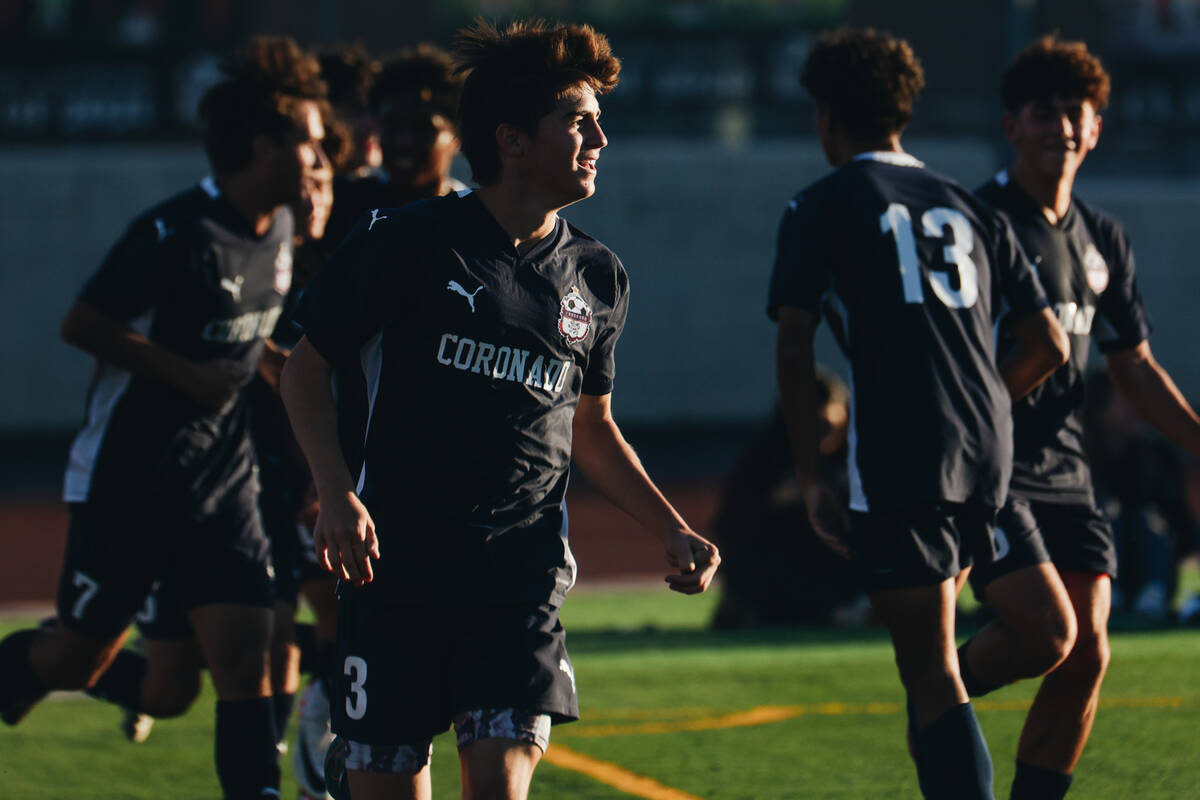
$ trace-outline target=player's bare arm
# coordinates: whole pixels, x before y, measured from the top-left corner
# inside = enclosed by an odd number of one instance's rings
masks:
[[[1148,341],[1143,341],[1134,347],[1109,353],[1107,357],[1107,368],[1113,382],[1121,394],[1140,416],[1161,432],[1195,456],[1200,457],[1200,419],[1167,372],[1154,358]]]
[[[250,379],[250,373],[237,362],[229,359],[214,359],[203,362],[195,362],[174,353],[83,302],[76,302],[66,314],[59,333],[64,341],[108,363],[137,375],[174,386],[205,408],[219,409],[226,405]]]
[[[844,557],[849,557],[850,552],[846,539],[848,524],[841,502],[830,488],[819,479],[817,469],[818,447],[820,438],[817,427],[818,413],[813,335],[819,320],[813,313],[796,308],[780,307],[778,311],[778,323],[776,365],[782,408],[796,467],[796,477],[804,498],[811,524],[826,546]]]
[[[296,346],[287,360],[280,381],[281,393],[297,440],[310,466],[319,501],[319,510],[314,531],[314,543],[318,558],[324,567],[361,586],[374,578],[370,560],[381,558],[374,524],[368,512],[358,498],[337,438],[335,405],[330,386],[331,366],[304,337]]]
[[[1026,395],[1057,369],[1066,363],[1070,354],[1070,339],[1050,308],[1044,308],[1038,313],[1028,315],[1015,321],[1010,328],[1015,340],[1015,346],[1002,358],[997,366],[1012,399],[1018,399]]]
[[[668,562],[680,572],[667,576],[666,580],[672,590],[687,594],[701,593],[709,587],[720,562],[720,556],[716,546],[697,534],[670,504],[650,479],[633,449],[624,439],[611,413],[611,395],[581,395],[573,422],[572,458],[589,481],[616,505],[636,519],[664,542]]]
[[[258,366],[258,374],[267,382],[269,386],[277,392],[279,391],[280,377],[289,352],[286,348],[277,344],[270,338],[263,340],[264,348]]]

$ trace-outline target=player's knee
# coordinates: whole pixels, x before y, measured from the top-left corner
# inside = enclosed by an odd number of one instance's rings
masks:
[[[269,657],[267,649],[263,647],[240,650],[228,649],[218,654],[218,657],[210,660],[208,665],[219,694],[253,695],[269,679]]]
[[[1028,645],[1032,651],[1033,661],[1037,664],[1040,674],[1044,674],[1056,668],[1066,660],[1075,647],[1078,635],[1078,627],[1073,613],[1056,614],[1047,620],[1040,636],[1028,638]]]
[[[1098,683],[1104,676],[1111,659],[1111,650],[1106,637],[1085,635],[1079,637],[1066,660],[1058,667],[1057,672],[1063,672],[1077,682],[1092,684]]]
[[[151,716],[162,719],[181,716],[189,710],[201,691],[199,676],[194,678],[190,676],[164,687],[160,687],[151,695],[144,695],[141,711]]]

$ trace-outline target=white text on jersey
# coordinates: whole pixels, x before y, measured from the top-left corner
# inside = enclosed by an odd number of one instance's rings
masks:
[[[440,364],[460,370],[488,376],[495,380],[504,380],[519,383],[557,393],[562,391],[573,362],[538,356],[529,364],[530,352],[519,348],[495,345],[448,333],[441,337],[436,357]]]
[[[201,336],[205,341],[227,343],[250,342],[270,335],[274,328],[282,312],[281,306],[268,309],[250,312],[231,319],[212,320],[206,324],[202,331]]]

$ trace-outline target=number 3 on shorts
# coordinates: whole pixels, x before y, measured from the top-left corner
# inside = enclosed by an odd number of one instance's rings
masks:
[[[347,717],[354,720],[361,720],[365,714],[367,707],[367,695],[363,687],[367,677],[367,664],[363,658],[355,656],[347,656],[344,663],[344,673],[350,680],[349,692],[346,698],[345,705]]]

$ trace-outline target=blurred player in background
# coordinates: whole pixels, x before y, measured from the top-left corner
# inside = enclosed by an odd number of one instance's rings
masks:
[[[1011,464],[1011,397],[1021,397],[1066,359],[1067,344],[1033,272],[1007,226],[968,191],[930,171],[901,148],[900,139],[924,80],[921,66],[907,43],[869,29],[829,33],[813,44],[800,78],[815,103],[818,137],[835,172],[796,195],[783,216],[769,296],[769,314],[778,321],[778,380],[799,482],[813,527],[837,548],[851,543],[861,563],[874,614],[889,629],[908,702],[911,744],[924,797],[955,800],[993,797],[991,759],[960,676],[955,651],[956,576],[971,563],[993,558],[992,521],[1004,497]],[[850,518],[817,471],[819,440],[812,334],[825,313],[852,366],[853,394],[850,440]],[[993,350],[993,327],[1001,302],[1012,307],[1009,329],[1018,344],[997,366]]]
[[[1003,536],[1002,556],[994,564],[978,566],[971,579],[998,618],[961,647],[959,656],[968,690],[974,697],[1029,674],[1024,665],[1060,651],[1070,653],[1044,680],[1032,706],[1019,742],[1012,798],[1060,798],[1065,796],[1091,728],[1110,655],[1107,629],[1116,556],[1111,526],[1096,506],[1083,440],[1081,415],[1085,368],[1093,336],[1103,353],[1115,388],[1138,414],[1192,454],[1200,455],[1200,420],[1153,355],[1147,339],[1151,328],[1137,283],[1132,250],[1121,223],[1080,201],[1072,192],[1077,170],[1098,141],[1110,87],[1108,74],[1083,43],[1044,37],[1024,49],[1003,75],[1004,132],[1013,148],[1013,164],[978,191],[981,197],[1006,217],[1035,266],[1058,319],[1070,335],[1071,359],[1039,388],[1014,406],[1015,460],[1009,499],[997,520]],[[1028,576],[1056,568],[1066,590],[1048,598],[1028,591]],[[1002,338],[1001,353],[1012,343]]]
[[[529,21],[501,32],[482,22],[460,34],[458,52],[467,71],[460,116],[464,150],[481,189],[373,212],[361,222],[304,294],[298,318],[306,331],[283,372],[284,397],[297,435],[312,468],[320,499],[315,543],[341,577],[339,640],[340,691],[333,704],[335,731],[345,739],[345,766],[354,798],[428,798],[431,738],[452,724],[456,727],[465,798],[524,798],[553,723],[578,717],[574,678],[557,612],[575,578],[563,501],[572,456],[590,482],[662,538],[675,573],[666,579],[677,592],[694,593],[707,589],[719,561],[716,548],[693,532],[655,488],[610,416],[615,347],[629,302],[626,272],[611,251],[559,218],[556,211],[593,194],[597,159],[605,144],[596,96],[616,86],[619,64],[605,39],[590,28]],[[328,384],[333,364],[360,358],[372,385],[370,425],[362,468],[352,474],[337,440],[336,405]]]
[[[385,61],[371,88],[370,111],[378,126],[381,151],[381,167],[368,174],[339,179],[335,185],[336,202],[329,227],[329,242],[332,247],[340,243],[363,215],[377,208],[399,207],[413,201],[443,195],[466,188],[450,175],[452,163],[459,150],[457,124],[459,96],[463,82],[449,54],[432,44],[424,43],[400,52]]]
[[[380,70],[380,63],[360,44],[338,46],[320,53],[319,58],[322,76],[328,87],[328,96],[334,119],[327,129],[326,149],[336,174],[365,177],[379,168],[382,160],[377,124],[370,108],[371,91]]]
[[[215,176],[137,217],[81,292],[61,326],[64,339],[97,357],[86,425],[72,447],[64,494],[72,514],[54,625],[38,631],[21,631],[0,642],[0,716],[13,725],[49,690],[90,687],[104,673],[107,693],[137,710],[146,687],[146,660],[117,658],[126,630],[155,585],[185,613],[186,640],[146,639],[146,654],[151,662],[204,659],[217,692],[216,757],[218,775],[226,798],[278,796],[279,777],[268,665],[273,596],[268,545],[260,520],[245,387],[253,374],[292,279],[293,217],[285,206],[296,201],[311,173],[326,167],[320,106],[324,93],[316,62],[287,39],[257,39],[224,66],[225,78],[200,101],[205,147]]]

